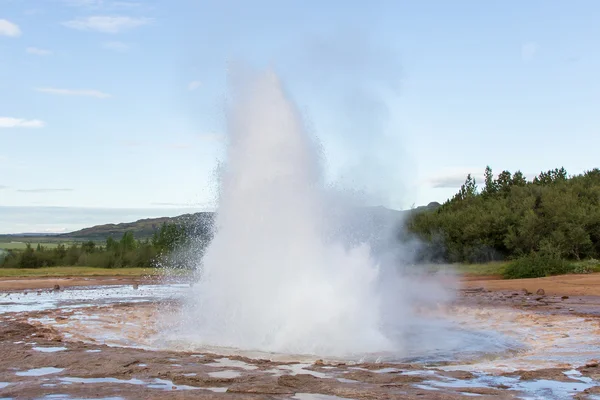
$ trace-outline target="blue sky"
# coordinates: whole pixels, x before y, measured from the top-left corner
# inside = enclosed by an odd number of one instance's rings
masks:
[[[177,214],[181,209],[214,207],[214,167],[224,153],[224,101],[227,95],[226,72],[231,64],[275,69],[325,147],[330,178],[368,189],[377,202],[398,209],[448,199],[458,188],[469,171],[479,177],[488,163],[495,171],[520,169],[528,176],[562,165],[572,174],[598,166],[600,114],[600,3],[593,1],[390,1],[355,2],[339,1],[223,1],[0,0],[0,207],[78,207],[98,214],[98,209],[132,209],[144,215]],[[56,225],[38,215],[17,225],[13,218],[0,218],[0,232],[66,230],[86,225],[86,221],[62,219]],[[107,222],[120,222],[123,213],[101,211]]]

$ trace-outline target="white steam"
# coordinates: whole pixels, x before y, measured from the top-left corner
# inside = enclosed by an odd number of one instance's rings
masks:
[[[400,354],[406,353],[409,335],[424,324],[414,314],[415,305],[433,304],[446,298],[446,292],[437,287],[430,288],[416,278],[407,278],[406,272],[394,267],[398,257],[376,257],[366,240],[344,240],[344,230],[352,229],[351,225],[341,228],[343,201],[336,201],[324,184],[320,146],[307,131],[294,105],[288,98],[274,73],[265,74],[235,82],[228,124],[229,141],[226,161],[222,168],[220,195],[214,237],[203,257],[200,282],[194,286],[183,308],[178,334],[199,346],[213,346],[272,352],[342,357],[381,352]]]

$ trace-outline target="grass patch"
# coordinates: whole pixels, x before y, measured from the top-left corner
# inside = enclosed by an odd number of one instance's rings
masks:
[[[10,242],[0,242],[0,249],[9,250],[25,250],[27,242],[23,241],[12,241]],[[51,249],[56,248],[59,244],[70,245],[70,242],[31,242],[31,246],[34,250],[38,245],[38,244],[46,248]]]
[[[447,270],[464,275],[473,276],[502,276],[506,267],[510,263],[506,262],[488,262],[490,263],[466,264],[437,264],[429,266],[433,271],[440,271]]]
[[[476,276],[484,276],[503,275],[506,268],[509,264],[508,262],[488,262],[490,263],[468,264],[459,264],[454,266],[456,271],[465,275]]]
[[[0,277],[56,277],[111,276],[142,277],[140,276],[161,276],[166,275],[183,276],[191,273],[189,270],[173,270],[150,268],[98,268],[94,267],[66,266],[59,266],[55,267],[50,267],[30,269],[14,268],[0,268]]]

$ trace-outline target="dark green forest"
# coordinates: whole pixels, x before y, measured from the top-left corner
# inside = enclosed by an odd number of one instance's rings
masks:
[[[507,260],[512,261],[505,273],[506,277],[531,277],[573,272],[579,267],[585,269],[579,261],[590,260],[593,265],[600,256],[600,169],[594,169],[578,175],[568,176],[564,168],[556,169],[541,173],[532,180],[527,180],[520,171],[514,173],[503,171],[495,177],[489,165],[485,171],[485,181],[480,189],[472,176],[468,175],[465,182],[454,196],[436,209],[413,214],[406,225],[407,230],[427,243],[421,253],[421,259],[425,261],[459,263],[478,263]]]
[[[175,251],[184,246],[191,246],[193,241],[200,240],[193,227],[184,224],[164,223],[149,239],[137,240],[131,231],[125,232],[119,240],[108,237],[104,243],[89,241],[67,245],[63,244],[50,248],[38,244],[35,248],[27,243],[25,250],[10,250],[0,264],[1,268],[34,268],[58,266],[83,266],[109,268],[134,267],[159,267],[167,265],[171,267],[189,267],[185,261],[172,256]]]

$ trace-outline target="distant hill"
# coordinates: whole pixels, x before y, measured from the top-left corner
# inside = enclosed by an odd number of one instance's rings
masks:
[[[110,237],[118,239],[126,232],[131,231],[137,239],[143,239],[151,237],[164,223],[170,224],[173,223],[179,224],[190,223],[196,223],[202,225],[212,222],[213,216],[213,212],[200,212],[193,214],[186,214],[174,217],[166,217],[142,219],[134,222],[99,225],[63,234],[57,235],[57,237],[74,241],[103,241]]]
[[[164,223],[193,224],[200,230],[204,230],[212,224],[214,213],[210,212],[201,212],[192,214],[185,214],[174,217],[165,217],[141,219],[136,221],[116,224],[104,224],[82,229],[77,231],[61,234],[34,234],[0,235],[0,240],[17,240],[22,239],[33,242],[38,241],[44,242],[65,241],[69,242],[76,241],[105,241],[109,236],[119,240],[125,232],[131,231],[137,239],[150,238]],[[340,225],[342,230],[354,232],[360,231],[369,232],[386,230],[398,224],[409,213],[431,210],[440,207],[439,203],[434,202],[427,205],[404,211],[389,209],[381,206],[360,208],[360,212],[353,212],[337,215],[344,222]]]

